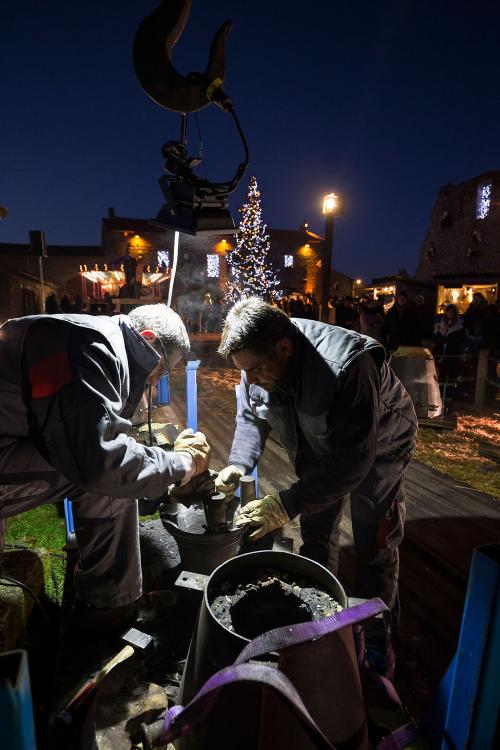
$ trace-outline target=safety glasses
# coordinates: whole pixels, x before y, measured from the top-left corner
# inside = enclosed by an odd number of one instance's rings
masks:
[[[164,375],[170,376],[171,372],[171,366],[168,355],[166,351],[164,346],[159,337],[158,336],[157,342],[161,351],[157,353],[159,353],[162,358],[159,363],[161,367],[161,374]]]

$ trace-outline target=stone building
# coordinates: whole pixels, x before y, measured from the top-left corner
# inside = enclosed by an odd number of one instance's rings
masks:
[[[322,272],[323,238],[309,230],[306,224],[296,230],[268,228],[270,247],[269,259],[280,279],[280,286],[285,295],[294,292],[311,294],[319,301],[320,296]],[[223,297],[225,282],[228,276],[227,255],[235,246],[237,236],[225,233],[221,234],[180,235],[175,291],[175,298],[189,293],[204,295],[208,290],[212,297]],[[169,275],[173,260],[174,232],[168,229],[164,230],[153,226],[144,219],[116,217],[112,209],[102,223],[102,242],[107,264],[111,263],[113,258],[122,258],[127,249],[145,265],[159,270],[167,268]],[[344,295],[352,293],[352,279],[334,270],[331,284],[332,294]]]
[[[79,269],[81,262],[92,268],[103,260],[102,246],[79,246],[47,245],[47,258],[42,258],[43,295],[40,278],[40,258],[32,253],[29,244],[17,243],[0,243],[0,325],[8,318],[40,313],[43,308],[43,299],[53,292],[59,300],[66,293],[72,296],[81,292],[81,280]]]
[[[498,298],[500,279],[500,171],[489,171],[457,185],[448,184],[439,191],[432,213],[430,225],[420,250],[420,257],[415,277],[418,281],[435,283],[437,288],[437,310],[447,303],[456,303],[461,313],[467,308],[474,292],[481,292],[490,303]]]
[[[47,258],[43,259],[44,298],[53,291],[59,299],[66,292],[72,299],[77,294],[81,294],[89,312],[103,312],[102,302],[105,295],[117,301],[117,306],[124,309],[131,269],[144,301],[159,301],[167,298],[174,255],[174,231],[153,226],[147,219],[116,216],[114,209],[109,209],[107,217],[102,220],[100,246],[73,246],[47,245]],[[202,301],[208,293],[213,301],[224,297],[225,282],[228,276],[227,255],[236,243],[235,234],[219,234],[180,235],[177,268],[173,298],[174,305],[185,296]],[[294,292],[311,295],[320,301],[324,239],[310,231],[306,224],[295,230],[269,228],[270,246],[269,258],[280,280],[280,287],[285,295]],[[3,292],[0,302],[0,319],[41,312],[42,307],[39,274],[39,258],[31,253],[29,244],[0,244],[0,288]],[[353,279],[334,271],[331,275],[331,295],[342,296],[352,293]]]

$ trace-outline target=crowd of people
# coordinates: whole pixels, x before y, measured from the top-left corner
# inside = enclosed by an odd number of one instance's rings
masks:
[[[330,298],[329,303],[336,325],[368,336],[383,344],[390,354],[401,346],[423,346],[431,350],[440,365],[441,374],[448,379],[456,379],[459,365],[450,359],[459,355],[476,353],[481,348],[486,347],[500,354],[500,300],[490,304],[480,292],[475,292],[465,313],[461,315],[456,304],[443,305],[441,315],[433,314],[423,295],[418,294],[411,298],[405,290],[401,290],[389,308],[384,297],[374,298],[345,296],[341,298]],[[221,296],[214,296],[210,291],[204,292],[197,291],[178,296],[174,306],[189,334],[220,333],[229,305]],[[109,315],[114,313],[115,306],[109,293],[105,293],[102,300],[91,300],[87,303],[77,294],[72,301],[66,293],[59,301],[53,293],[46,298],[45,310],[47,314],[62,313],[87,313]],[[320,306],[314,295],[293,292],[274,301],[273,305],[284,311],[290,317],[318,320],[320,316]]]
[[[441,314],[435,316],[427,305],[423,295],[417,294],[412,300],[406,291],[401,290],[391,306],[386,311],[383,299],[363,298],[355,300],[351,297],[345,297],[336,304],[336,325],[365,334],[381,342],[389,353],[401,346],[422,346],[431,350],[436,360],[440,379],[450,381],[457,381],[462,373],[463,364],[460,360],[461,355],[474,355],[482,348],[489,348],[493,353],[500,354],[500,301],[490,304],[480,292],[474,293],[471,302],[462,316],[456,304],[443,304]]]
[[[54,292],[47,296],[45,303],[45,310],[46,314],[73,313],[82,313],[87,311],[86,309],[87,305],[83,301],[82,297],[78,294],[71,300],[68,294],[65,294],[58,300]]]
[[[498,301],[490,305],[481,293],[476,292],[464,315],[460,315],[456,304],[444,304],[441,315],[434,315],[426,304],[424,297],[419,293],[412,300],[406,291],[402,290],[398,294],[391,307],[386,311],[383,299],[363,298],[356,300],[349,296],[339,301],[336,306],[336,325],[365,334],[383,343],[389,352],[395,351],[399,346],[424,346],[439,354],[458,355],[466,352],[473,353],[484,347],[497,348],[500,322],[499,314],[500,306]]]

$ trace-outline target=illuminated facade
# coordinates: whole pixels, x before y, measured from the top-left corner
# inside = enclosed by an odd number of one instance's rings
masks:
[[[436,312],[440,312],[446,304],[455,303],[462,314],[467,308],[475,292],[481,293],[489,303],[498,299],[500,288],[500,171],[489,171],[457,185],[446,185],[439,192],[432,212],[430,224],[420,251],[419,264],[415,275],[416,279],[435,282],[437,290]]]

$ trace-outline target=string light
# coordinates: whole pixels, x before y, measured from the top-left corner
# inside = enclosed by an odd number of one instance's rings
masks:
[[[207,278],[218,278],[220,274],[220,260],[218,254],[207,254]]]
[[[492,188],[492,183],[482,185],[478,186],[477,200],[476,213],[476,218],[480,219],[484,219],[488,214],[490,209]]]
[[[170,262],[169,251],[167,250],[158,250],[157,253],[157,260],[158,266],[164,266],[167,268],[171,267],[170,266]]]
[[[284,254],[284,267],[287,268],[293,268],[293,255]]]
[[[228,253],[227,258],[229,273],[229,279],[226,286],[226,293],[229,301],[234,303],[244,298],[255,296],[268,300],[281,298],[282,294],[279,288],[279,280],[272,265],[269,261],[270,243],[266,225],[262,222],[261,213],[261,195],[259,191],[256,178],[252,177],[249,184],[247,202],[239,210],[242,216],[237,237],[236,247]]]

